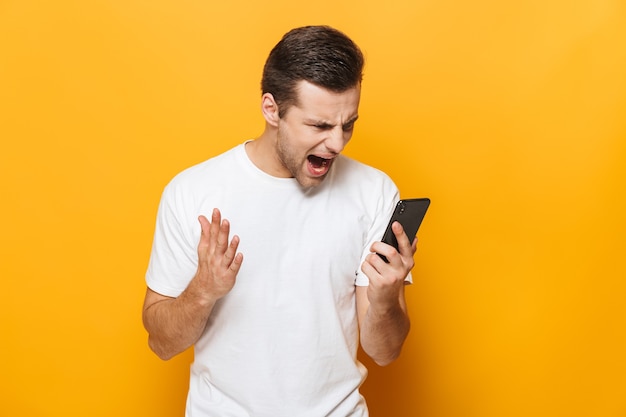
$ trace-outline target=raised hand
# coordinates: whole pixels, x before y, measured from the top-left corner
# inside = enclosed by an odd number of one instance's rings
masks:
[[[229,243],[230,224],[228,220],[222,218],[219,209],[214,209],[210,221],[204,216],[198,216],[201,227],[201,235],[198,247],[198,268],[195,279],[209,301],[214,301],[226,295],[234,286],[237,274],[243,261],[243,255],[237,252],[239,237],[235,235]]]

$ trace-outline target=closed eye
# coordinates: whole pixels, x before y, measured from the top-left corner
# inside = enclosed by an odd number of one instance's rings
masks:
[[[331,124],[326,122],[313,122],[308,124],[319,131],[325,131],[334,129],[336,125]],[[357,116],[351,120],[341,126],[342,130],[345,132],[350,132],[354,129],[354,125],[359,116]]]
[[[349,132],[353,130],[354,129],[354,125],[358,118],[358,116],[357,116],[342,126],[343,131],[345,132]]]
[[[333,128],[333,125],[325,123],[318,123],[320,124],[316,124],[312,125],[317,129],[322,130],[329,130]]]

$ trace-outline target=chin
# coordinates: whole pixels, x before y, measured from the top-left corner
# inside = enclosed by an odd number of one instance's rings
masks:
[[[325,176],[320,177],[316,177],[302,176],[303,177],[296,176],[295,178],[302,188],[313,188],[319,186],[323,181],[325,177]]]

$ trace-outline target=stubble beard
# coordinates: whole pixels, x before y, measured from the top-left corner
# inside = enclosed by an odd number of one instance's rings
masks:
[[[277,134],[277,141],[276,150],[278,162],[289,171],[292,177],[304,188],[308,188],[318,186],[322,182],[326,175],[319,177],[311,177],[306,175],[306,169],[307,159],[298,157],[289,145],[289,140],[282,130],[279,127]]]

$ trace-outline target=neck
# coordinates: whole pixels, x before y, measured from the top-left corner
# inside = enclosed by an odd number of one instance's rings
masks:
[[[282,169],[282,164],[277,160],[276,151],[276,145],[277,137],[275,129],[266,128],[264,132],[257,138],[251,141],[246,144],[246,152],[252,163],[267,174],[277,177],[292,177]]]

